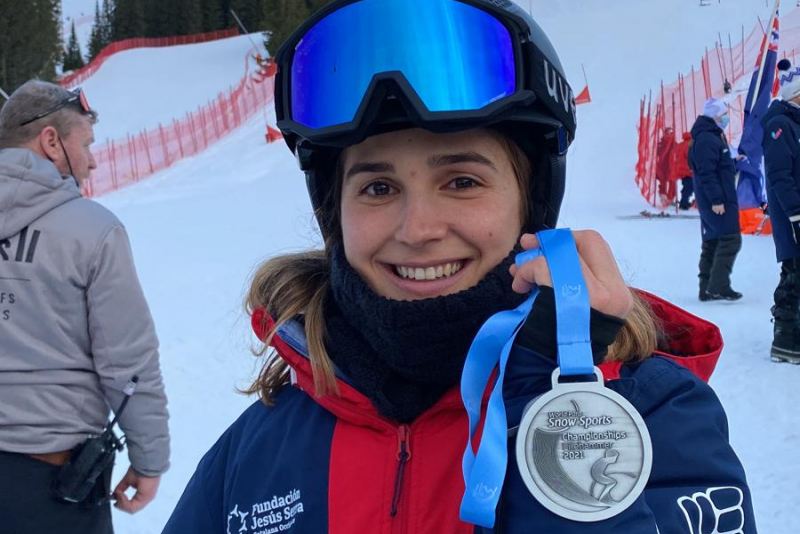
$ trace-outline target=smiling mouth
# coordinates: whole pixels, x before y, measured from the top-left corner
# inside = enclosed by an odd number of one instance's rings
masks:
[[[403,279],[419,281],[431,281],[450,277],[454,275],[462,269],[464,265],[464,261],[455,261],[427,267],[409,267],[397,265],[392,267],[396,275]]]

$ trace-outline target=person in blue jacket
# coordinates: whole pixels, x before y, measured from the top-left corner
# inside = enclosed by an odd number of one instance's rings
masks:
[[[694,176],[695,196],[701,219],[702,250],[699,265],[699,297],[700,301],[717,300],[738,300],[742,298],[742,294],[732,289],[730,279],[736,257],[741,247],[742,240],[740,231],[738,201],[736,190],[735,166],[724,131],[729,119],[727,104],[720,100],[712,98],[705,102],[703,115],[698,117],[691,130],[692,144],[689,150],[689,160]]]
[[[518,306],[536,285],[541,290],[515,341],[502,386],[510,430],[517,427],[527,402],[552,388],[551,377],[557,366],[556,301],[548,265],[541,257],[515,268],[515,254],[539,246],[536,232],[556,225],[564,189],[566,154],[576,130],[574,99],[557,54],[539,26],[516,4],[490,0],[339,0],[318,11],[287,40],[276,56],[275,103],[279,129],[300,163],[324,240],[324,248],[270,258],[255,274],[246,305],[263,351],[273,347],[250,391],[261,396],[223,435],[201,461],[163,532],[167,534],[412,532],[416,534],[530,533],[698,533],[714,518],[716,533],[757,533],[745,472],[729,443],[725,412],[706,381],[722,346],[718,328],[650,295],[627,288],[607,243],[595,231],[573,231],[591,305],[591,351],[608,387],[629,400],[651,433],[654,462],[648,483],[618,515],[586,523],[551,513],[528,489],[514,455],[510,455],[492,529],[463,521],[458,513],[465,486],[461,468],[469,424],[458,390],[467,352],[479,329],[492,314]],[[618,501],[633,490],[628,474],[591,465],[601,485],[582,488],[591,498]],[[586,450],[591,461],[614,462],[603,450]]]
[[[774,336],[771,351],[772,359],[800,363],[800,244],[800,175],[800,69],[792,66],[788,60],[782,60],[779,64],[781,86],[780,91],[781,100],[774,100],[762,121],[764,128],[763,142],[766,172],[766,185],[769,204],[769,214],[772,225],[777,259],[781,264],[780,280],[774,294],[774,304],[772,311],[774,322]]]

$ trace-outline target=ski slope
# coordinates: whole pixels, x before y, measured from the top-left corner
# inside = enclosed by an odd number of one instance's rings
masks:
[[[254,43],[265,54],[260,36],[255,33],[251,36],[245,35],[199,44],[154,48],[139,48],[118,53],[107,59],[94,76],[86,80],[81,86],[85,91],[91,106],[99,111],[99,121],[95,129],[95,138],[101,142],[107,139],[115,139],[170,123],[174,119],[181,119],[188,111],[194,111],[216,97],[218,93],[226,93],[241,80],[247,71],[247,62],[253,65]]]
[[[697,275],[700,244],[698,220],[619,220],[616,216],[634,214],[646,207],[633,182],[639,97],[690,67],[721,33],[739,35],[743,24],[748,32],[759,15],[766,19],[769,7],[757,0],[726,0],[700,8],[696,0],[629,0],[613,2],[594,0],[536,0],[528,4],[554,43],[577,90],[583,86],[581,64],[586,66],[594,103],[579,108],[578,137],[569,156],[569,179],[561,222],[565,227],[598,229],[609,241],[630,284],[655,293],[721,326],[726,346],[711,382],[728,413],[732,441],[748,473],[760,532],[782,534],[800,533],[800,513],[795,505],[800,469],[795,450],[800,438],[800,423],[794,408],[800,403],[800,367],[769,362],[771,329],[769,309],[778,274],[771,238],[746,236],[733,274],[733,286],[746,295],[736,304],[697,302]],[[253,338],[242,305],[249,278],[259,263],[272,255],[320,245],[302,175],[283,144],[264,145],[264,118],[258,116],[198,157],[184,160],[144,182],[98,199],[121,218],[129,230],[141,281],[150,304],[161,341],[162,364],[170,405],[173,444],[172,469],[163,477],[158,499],[134,517],[115,512],[116,531],[120,534],[159,533],[201,456],[252,400],[235,393],[255,376],[258,365],[249,352]],[[220,42],[189,46],[185,56],[168,65],[169,49],[154,49],[148,59],[136,59],[144,69],[122,68],[104,75],[107,65],[85,84],[92,102],[101,112],[101,123],[137,124],[168,120],[186,109],[188,98],[212,98],[194,86],[200,83],[213,92],[217,74],[234,62],[241,72],[247,47],[216,55]],[[114,481],[127,469],[126,459],[120,458]],[[139,91],[152,91],[149,98],[140,99]],[[148,81],[138,81],[143,71]]]

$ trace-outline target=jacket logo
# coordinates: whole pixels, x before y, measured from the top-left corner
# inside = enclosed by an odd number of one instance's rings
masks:
[[[779,129],[771,133],[771,136],[773,140],[776,140],[781,136],[782,132],[782,128],[779,128]]]
[[[712,487],[703,492],[697,492],[691,495],[678,498],[676,502],[683,513],[689,528],[689,534],[702,534],[709,532],[716,534],[743,534],[744,521],[743,498],[743,491],[737,487]]]
[[[273,495],[271,499],[253,504],[250,512],[240,512],[238,503],[230,512],[227,518],[227,534],[238,534],[244,532],[250,532],[254,534],[274,534],[287,531],[293,527],[299,514],[305,512],[300,490],[295,488],[285,495]]]
[[[34,230],[31,236],[30,243],[28,243],[28,227],[24,227],[19,233],[15,251],[11,251],[12,246],[11,239],[0,240],[0,258],[4,261],[10,261],[32,263],[34,258],[39,238],[42,233],[38,230]]]
[[[246,512],[239,512],[237,504],[232,511],[228,514],[226,534],[236,534],[240,532],[246,532],[247,530],[246,517],[250,514]],[[238,519],[240,529],[236,530],[236,523]],[[233,530],[231,523],[233,519],[233,523],[234,521]]]

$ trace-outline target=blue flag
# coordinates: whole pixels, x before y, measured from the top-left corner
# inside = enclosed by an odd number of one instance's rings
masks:
[[[763,130],[761,119],[766,113],[772,98],[778,57],[779,28],[778,5],[776,1],[770,30],[764,37],[745,103],[743,132],[738,151],[747,158],[736,162],[736,166],[739,171],[739,178],[737,193],[740,209],[758,207],[766,202],[763,168],[763,151],[762,146]]]

